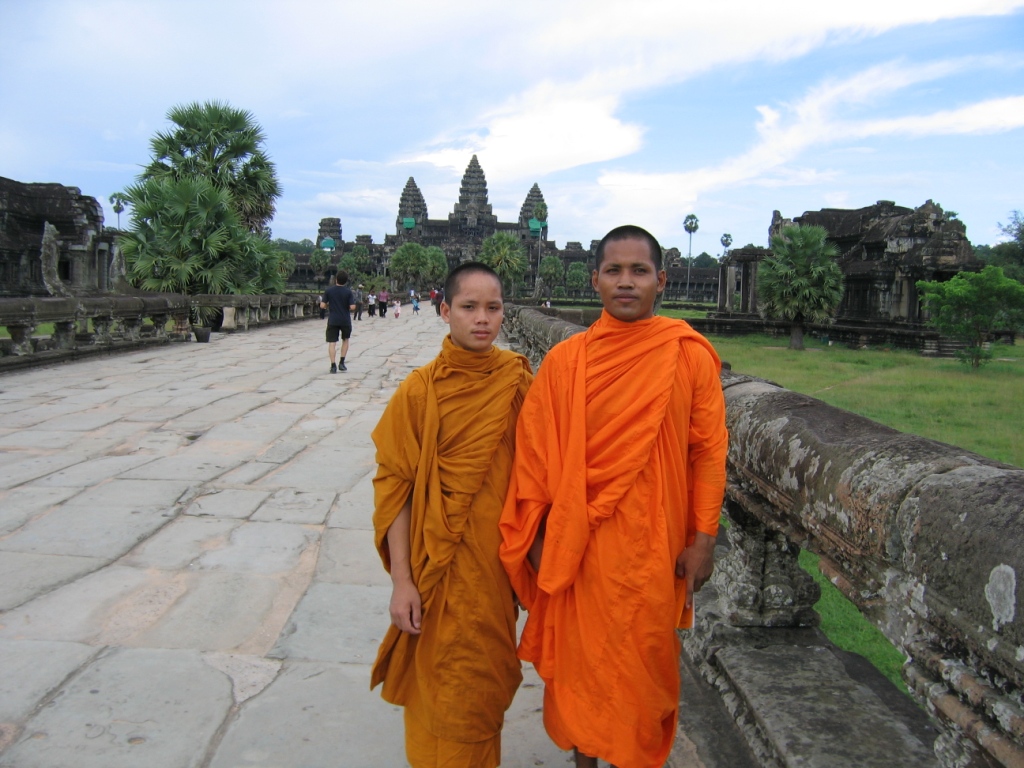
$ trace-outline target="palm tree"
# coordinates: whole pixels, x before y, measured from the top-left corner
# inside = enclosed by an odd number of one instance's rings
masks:
[[[538,231],[538,242],[537,269],[535,274],[539,275],[542,249],[543,243],[543,227],[546,222],[548,214],[548,210],[547,205],[543,202],[539,202],[535,204],[532,212],[534,217],[540,224],[540,228]]]
[[[282,292],[285,280],[281,275],[281,253],[267,238],[248,232],[241,224],[229,194],[204,177],[181,179],[152,179],[136,183],[126,190],[125,196],[132,209],[131,228],[119,235],[118,241],[125,258],[128,279],[135,285],[149,291],[189,294],[248,294]],[[201,310],[198,317],[193,312],[193,320],[206,321],[209,315]]]
[[[684,220],[684,228],[689,236],[689,242],[687,262],[687,278],[686,299],[690,300],[690,270],[692,262],[692,236],[699,228],[699,222],[698,217],[692,213],[686,216]]]
[[[836,261],[839,251],[833,243],[827,241],[827,232],[823,227],[790,225],[771,238],[772,255],[759,262],[757,276],[757,288],[759,311],[762,317],[790,321],[790,349],[803,350],[804,323],[831,323],[844,295],[844,284],[842,271]]]
[[[203,177],[228,193],[241,222],[250,232],[261,233],[275,212],[275,199],[282,194],[274,165],[262,148],[265,136],[251,113],[218,101],[174,106],[166,116],[176,126],[171,130],[157,133],[151,141],[153,159],[140,176],[140,180],[170,178]]]
[[[118,226],[117,227],[120,231],[120,215],[125,209],[128,199],[123,192],[116,192],[109,196],[109,200],[117,217]]]
[[[729,247],[733,241],[731,234],[727,233],[724,233],[721,238],[720,241],[723,247],[723,258],[727,255]]]
[[[509,290],[509,295],[514,299],[516,294],[516,287],[526,270],[527,261],[523,246],[518,238],[508,232],[497,232],[484,241],[479,256],[479,261],[491,267],[499,276]]]

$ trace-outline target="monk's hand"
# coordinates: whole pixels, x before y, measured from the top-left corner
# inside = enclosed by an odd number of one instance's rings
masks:
[[[708,534],[697,531],[694,543],[688,547],[677,557],[675,570],[677,578],[686,579],[686,608],[690,609],[693,604],[693,594],[698,591],[710,577],[714,566],[714,551],[716,539]]]
[[[389,608],[391,619],[394,625],[402,631],[410,634],[417,635],[421,633],[421,598],[417,588],[411,579],[396,579],[393,585],[393,590]]]

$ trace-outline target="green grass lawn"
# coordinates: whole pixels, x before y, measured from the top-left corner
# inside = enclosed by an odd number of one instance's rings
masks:
[[[827,346],[808,337],[804,353],[787,349],[788,337],[755,336],[710,338],[722,358],[737,372],[758,376],[903,431],[958,446],[990,458],[1024,467],[1024,410],[1019,406],[1024,394],[1024,348],[1014,346],[996,347],[996,360],[974,373],[956,360],[925,358],[914,352],[880,349],[853,350],[842,346]],[[905,692],[899,673],[903,660],[900,653],[819,570],[817,556],[805,551],[800,554],[800,564],[821,586],[822,598],[814,607],[822,618],[821,629],[836,646],[862,655]]]
[[[807,338],[804,353],[787,349],[788,339],[758,335],[739,337],[709,337],[722,359],[730,363],[734,371],[768,379],[782,386],[867,417],[898,430],[955,445],[1001,462],[1024,468],[1024,410],[1019,406],[1024,392],[1024,346],[997,346],[995,360],[974,373],[954,359],[925,358],[913,351],[876,349],[854,350],[841,346],[827,346]]]

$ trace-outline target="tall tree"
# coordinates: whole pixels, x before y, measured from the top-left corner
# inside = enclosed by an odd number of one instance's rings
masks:
[[[356,271],[365,275],[369,275],[373,270],[373,262],[368,248],[362,244],[357,244],[352,249],[351,254]]]
[[[410,283],[418,287],[425,281],[430,271],[430,266],[426,250],[423,246],[414,242],[407,242],[398,247],[391,257],[389,265],[389,273],[403,288]]]
[[[166,116],[175,125],[171,130],[158,132],[151,141],[152,159],[141,175],[139,180],[196,177],[206,177],[213,185],[227,192],[243,226],[253,233],[261,233],[273,216],[276,198],[282,194],[275,167],[263,148],[265,135],[251,113],[218,101],[194,103],[172,107]]]
[[[516,288],[526,271],[527,261],[523,245],[514,235],[504,232],[497,232],[484,241],[478,260],[491,267],[499,275],[512,298],[516,297]]]
[[[537,237],[537,274],[540,275],[540,268],[541,256],[543,248],[543,227],[547,220],[548,210],[547,204],[543,202],[539,202],[534,205],[532,213],[534,218],[540,223],[540,227]]]
[[[758,264],[757,285],[759,311],[762,317],[788,321],[791,329],[789,348],[796,350],[803,350],[804,323],[831,323],[843,297],[844,285],[842,272],[836,261],[839,249],[827,240],[828,233],[823,227],[790,225],[771,238],[772,254]]]
[[[992,353],[984,347],[996,330],[1020,331],[1024,326],[1024,285],[1006,276],[1000,266],[988,265],[979,273],[960,272],[947,282],[918,281],[917,285],[930,316],[929,323],[941,333],[963,341],[967,347],[957,353],[961,360],[975,370],[991,359]]]
[[[585,263],[581,262],[574,262],[569,265],[565,279],[566,287],[578,296],[580,292],[584,291],[590,283],[590,273]]]
[[[684,228],[689,236],[689,241],[687,263],[687,276],[686,299],[689,300],[690,296],[690,270],[692,262],[692,236],[699,228],[699,219],[695,214],[691,213],[684,218]]]
[[[436,246],[431,246],[426,249],[426,256],[428,267],[426,278],[427,283],[432,286],[440,285],[446,277],[449,271],[447,257],[442,249]]]
[[[539,270],[539,274],[543,281],[547,290],[547,295],[550,300],[553,286],[562,284],[564,277],[564,267],[561,260],[558,256],[552,254],[544,257],[540,263]]]
[[[120,215],[125,209],[128,203],[128,199],[123,192],[115,192],[108,198],[117,217],[117,227],[120,231]]]
[[[326,273],[332,264],[333,252],[321,249],[315,249],[310,255],[309,264],[315,275],[318,284],[326,281]]]
[[[730,247],[733,241],[732,234],[726,233],[721,236],[720,241],[723,247],[723,252],[722,256],[723,258],[727,255],[729,247]]]
[[[1002,267],[1006,276],[1024,283],[1024,216],[1019,210],[1011,211],[1009,224],[999,224],[999,229],[1010,239],[992,246],[979,246],[975,248],[976,256],[986,264]]]
[[[284,279],[279,275],[283,253],[263,237],[249,232],[240,223],[229,194],[202,177],[179,179],[151,179],[135,183],[124,193],[132,209],[129,231],[119,234],[118,241],[125,257],[129,281],[145,290],[188,294],[251,294],[283,291]]]

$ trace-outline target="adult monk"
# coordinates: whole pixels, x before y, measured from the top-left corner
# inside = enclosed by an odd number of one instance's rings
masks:
[[[520,659],[532,661],[545,684],[544,724],[557,746],[575,750],[577,766],[596,766],[598,757],[622,768],[661,768],[673,744],[679,696],[677,628],[692,623],[692,595],[709,578],[725,483],[726,432],[724,400],[718,376],[721,363],[710,344],[683,321],[654,316],[654,300],[667,283],[659,245],[653,236],[637,226],[614,228],[598,245],[592,283],[604,303],[602,317],[589,329],[555,346],[546,356],[520,414],[513,476],[501,521],[503,561],[519,599],[530,613],[519,646]]]
[[[377,448],[374,525],[376,545],[394,584],[389,610],[392,621],[372,671],[371,688],[383,682],[382,697],[404,708],[407,759],[414,768],[490,768],[500,764],[500,734],[505,713],[522,679],[516,652],[516,600],[498,556],[500,537],[498,523],[511,471],[517,417],[532,376],[526,357],[492,346],[503,320],[502,282],[492,269],[479,263],[465,263],[452,271],[446,281],[441,316],[451,329],[436,360],[410,374],[394,394],[372,436]]]

